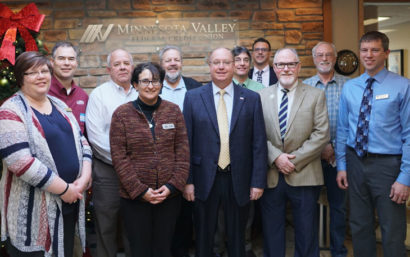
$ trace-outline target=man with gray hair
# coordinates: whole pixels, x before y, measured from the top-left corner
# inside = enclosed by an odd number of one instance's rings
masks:
[[[176,46],[165,46],[159,53],[161,67],[165,70],[165,78],[163,84],[161,95],[160,95],[162,99],[167,100],[176,104],[180,107],[181,111],[183,110],[183,104],[186,92],[190,90],[201,86],[202,84],[191,78],[182,76],[182,62],[183,60],[180,48]],[[192,204],[186,200],[182,199],[181,209],[175,227],[175,232],[171,249],[174,257],[185,257],[189,256],[189,249],[192,244],[193,229],[192,210]]]
[[[107,58],[107,70],[110,76],[110,80],[95,88],[90,95],[89,101],[86,112],[86,126],[88,137],[94,153],[92,174],[93,182],[93,197],[95,224],[97,239],[97,257],[115,257],[117,253],[117,234],[120,230],[124,233],[123,229],[118,227],[119,222],[120,210],[119,181],[116,173],[112,165],[109,136],[112,115],[115,109],[119,106],[130,101],[137,99],[138,95],[137,91],[131,86],[131,79],[133,68],[133,60],[131,54],[122,49],[116,49],[109,54]],[[129,252],[127,241],[124,234],[122,236],[126,253]]]
[[[287,202],[290,201],[292,208],[295,233],[295,256],[314,257],[319,257],[317,204],[320,188],[323,183],[323,174],[321,166],[320,157],[323,148],[329,141],[329,130],[325,95],[323,91],[299,82],[298,77],[301,67],[298,55],[294,48],[283,48],[276,52],[274,58],[274,70],[279,80],[276,84],[260,91],[267,138],[268,156],[268,162],[267,187],[260,203],[262,216],[264,241],[264,257],[280,256],[284,257],[286,250],[285,219]]]
[[[164,70],[166,72],[161,94],[161,99],[167,100],[176,104],[180,107],[181,111],[183,110],[183,104],[186,92],[191,89],[196,88],[203,85],[197,81],[193,79],[188,77],[182,76],[182,54],[180,48],[176,46],[166,46],[159,52],[160,62],[161,66]]]
[[[344,245],[346,230],[346,210],[345,191],[339,188],[336,181],[337,171],[335,161],[335,153],[334,148],[336,141],[336,131],[339,100],[342,90],[344,84],[349,78],[336,73],[334,67],[336,61],[337,53],[334,44],[322,41],[316,44],[312,50],[313,59],[317,70],[317,74],[303,81],[304,83],[322,90],[325,92],[328,112],[330,131],[330,140],[321,153],[321,159],[328,202],[330,207],[330,250],[333,257],[345,257],[348,251]]]

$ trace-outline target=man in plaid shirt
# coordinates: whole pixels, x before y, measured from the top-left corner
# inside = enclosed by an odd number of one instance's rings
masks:
[[[345,192],[337,186],[336,178],[337,174],[334,149],[336,134],[337,119],[339,103],[339,98],[341,94],[343,85],[349,78],[338,74],[334,70],[337,54],[335,46],[331,43],[325,42],[319,42],[312,50],[313,59],[317,69],[317,74],[303,81],[303,83],[316,87],[325,91],[329,120],[331,139],[322,152],[322,166],[324,174],[325,183],[327,190],[327,196],[330,208],[330,248],[332,257],[345,257],[347,254],[347,250],[344,245],[346,227]]]

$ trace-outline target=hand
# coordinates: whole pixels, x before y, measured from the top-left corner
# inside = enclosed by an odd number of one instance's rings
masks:
[[[171,192],[167,186],[165,185],[164,185],[159,188],[160,189],[154,190],[155,195],[155,199],[149,202],[152,204],[157,204],[162,202],[169,196]]]
[[[396,202],[398,204],[405,204],[409,196],[410,191],[410,187],[402,184],[398,182],[394,182],[393,186],[392,184],[391,191],[389,197],[390,197],[392,201]]]
[[[321,159],[324,160],[330,164],[334,162],[335,160],[335,153],[332,145],[330,143],[325,146],[325,147],[322,151],[321,155]]]
[[[348,188],[347,173],[346,171],[342,170],[337,172],[337,176],[336,180],[338,185],[340,189],[346,190]]]
[[[144,195],[142,197],[145,201],[150,202],[155,200],[156,198],[157,193],[151,188],[148,188],[148,189]]]
[[[68,190],[62,195],[60,197],[64,202],[69,203],[74,203],[79,199],[81,200],[83,197],[83,195],[80,187],[79,186],[72,183],[70,184],[69,185]]]
[[[188,201],[195,201],[194,186],[193,184],[188,184],[184,186],[186,187],[185,188],[183,193],[183,197]]]
[[[275,164],[279,170],[281,172],[286,175],[288,175],[292,172],[294,171],[295,167],[293,163],[288,160],[293,159],[297,156],[294,155],[283,153],[276,158],[275,163]]]
[[[257,200],[263,195],[264,189],[258,188],[251,188],[250,191],[250,200]]]
[[[73,183],[74,184],[81,188],[82,193],[83,192],[87,190],[91,187],[92,182],[92,178],[90,177],[88,180],[83,177],[80,177],[76,179]]]

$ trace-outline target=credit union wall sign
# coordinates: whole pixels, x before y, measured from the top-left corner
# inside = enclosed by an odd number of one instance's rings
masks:
[[[182,48],[183,52],[200,52],[209,51],[214,48],[219,47],[226,47],[231,48],[238,44],[238,25],[236,20],[216,18],[191,18],[187,19],[107,19],[98,24],[90,24],[86,26],[79,42],[82,48],[86,47],[88,51],[83,54],[92,54],[103,51],[107,52],[120,47],[135,53],[145,53],[156,52],[165,45],[176,45]]]

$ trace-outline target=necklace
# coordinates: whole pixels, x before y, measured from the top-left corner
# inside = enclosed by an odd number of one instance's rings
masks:
[[[153,113],[150,121],[148,121],[148,118],[147,121],[147,122],[149,126],[150,130],[153,126],[152,122],[153,120]],[[142,110],[139,104],[137,102],[137,105],[140,111],[143,113],[146,118],[147,118],[146,116],[144,112]]]

